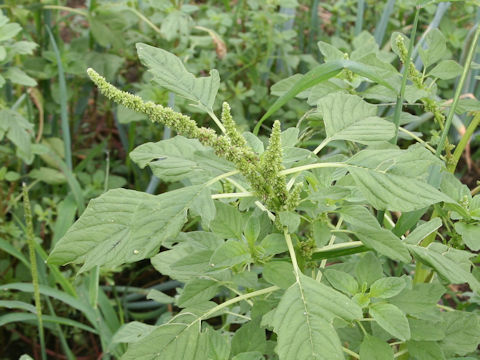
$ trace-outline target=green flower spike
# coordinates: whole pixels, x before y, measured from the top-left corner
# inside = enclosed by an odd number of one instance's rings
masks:
[[[293,189],[289,194],[287,199],[285,203],[285,209],[288,211],[293,211],[296,209],[300,202],[301,198],[301,192],[303,188],[303,183],[296,183],[293,188]]]
[[[285,176],[279,175],[279,172],[284,169],[282,163],[283,155],[281,145],[281,128],[280,123],[277,119],[274,123],[268,147],[261,158],[260,165],[260,170],[265,181],[265,183],[271,187],[271,193],[266,204],[274,210],[280,210],[288,197],[288,192],[286,186],[286,181]]]
[[[232,144],[233,145],[241,147],[247,147],[247,143],[243,137],[238,131],[235,123],[231,115],[231,109],[228,103],[224,102],[222,106],[222,113],[221,118],[222,122],[225,126],[226,134],[229,138]]]

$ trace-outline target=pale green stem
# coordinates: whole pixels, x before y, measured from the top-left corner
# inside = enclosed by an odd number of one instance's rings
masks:
[[[356,353],[351,350],[347,349],[349,348],[342,347],[342,349],[343,351],[356,359],[360,359],[360,356]]]
[[[83,16],[88,16],[88,13],[85,11],[78,9],[64,6],[56,5],[46,5],[42,8],[45,9],[56,10],[69,12],[77,14]]]
[[[313,151],[314,154],[318,154],[331,140],[331,138],[328,138],[328,137],[324,139]]]
[[[208,111],[209,116],[211,117],[220,129],[224,134],[226,133],[226,129],[225,128],[221,122],[213,112],[214,111]]]
[[[332,234],[328,244],[327,246],[321,248],[318,252],[324,251],[326,250],[330,250],[333,248],[336,237],[336,235]],[[335,230],[339,230],[343,222],[343,218],[341,216],[338,221]],[[320,268],[321,269],[324,269],[326,265],[327,261],[327,259],[323,259],[320,264]],[[319,270],[316,279],[319,283],[321,281],[323,273]],[[340,245],[345,245],[343,244],[337,244]],[[350,243],[345,243],[348,244],[352,244]]]
[[[456,148],[454,152],[453,157],[451,164],[449,164],[448,169],[451,173],[454,173],[458,162],[463,152],[475,130],[478,126],[480,122],[480,112],[477,113],[472,120],[459,143]]]
[[[32,212],[26,184],[23,182],[23,200],[27,234],[26,235],[29,252],[32,280],[34,292],[34,298],[37,316],[42,359],[47,359],[46,352],[41,304],[38,273],[35,250],[35,244]]]
[[[455,112],[463,87],[464,83],[469,71],[476,48],[480,35],[480,26],[477,26],[467,57],[464,65],[462,73],[455,92],[452,104],[450,108],[440,140],[436,151],[436,155],[439,156],[442,152],[445,145],[445,141],[449,131],[450,126],[452,122]]]
[[[241,172],[237,170],[233,170],[233,171],[228,172],[220,175],[208,181],[208,182],[204,185],[209,186],[220,180],[224,179],[229,177],[240,173]],[[245,191],[247,190],[243,190],[241,191]]]
[[[403,349],[405,350],[402,350],[394,354],[394,358],[396,358],[401,356],[407,353],[408,353],[408,349]]]
[[[449,311],[455,311],[455,309],[444,305],[438,304],[436,304],[437,307],[444,310]]]
[[[156,32],[161,35],[163,36],[163,35],[160,29],[147,18],[137,10],[134,8],[130,8],[129,6],[128,10],[129,10],[135,14],[150,27]]]
[[[246,320],[249,321],[251,320],[251,318],[247,316],[239,314],[229,311],[225,311],[225,313],[235,317],[241,318]]]
[[[408,130],[401,127],[399,127],[399,131],[400,131],[408,135],[418,142],[422,144],[425,148],[429,150],[433,153],[435,154],[436,150],[426,142],[422,139],[417,136],[413,133]]]
[[[250,192],[239,192],[235,193],[227,193],[215,194],[211,195],[211,198],[214,199],[236,198],[240,198],[251,197],[255,196],[254,193]]]
[[[364,327],[361,323],[360,321],[356,321],[361,330],[364,335],[368,334],[367,333]]]
[[[353,241],[349,242],[329,245],[319,248],[315,249],[314,252],[315,253],[327,252],[328,251],[344,249],[355,248],[363,245],[364,244],[360,241]]]
[[[331,162],[333,163],[318,163],[300,166],[280,171],[278,175],[286,175],[300,172],[317,168],[345,168],[350,166],[349,164],[343,163]]]
[[[284,229],[284,235],[285,239],[292,263],[296,278],[297,282],[299,281],[300,270],[299,269],[297,261],[295,252],[291,238],[290,233],[289,235],[288,230],[285,226]]]
[[[277,286],[272,286],[267,288],[266,288],[249,293],[238,296],[216,306],[198,318],[197,321],[205,319],[214,314],[220,310],[224,308],[234,304],[251,298],[270,293],[276,291],[281,288]],[[191,326],[193,324],[193,323],[189,325]]]
[[[275,215],[268,210],[259,200],[255,201],[255,204],[258,208],[267,213],[268,217],[273,221],[275,221]],[[240,190],[243,192],[248,192],[244,187],[234,180],[229,178],[227,178],[227,180]]]

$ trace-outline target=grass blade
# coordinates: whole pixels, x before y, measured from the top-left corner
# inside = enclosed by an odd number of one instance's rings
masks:
[[[355,36],[359,34],[362,30],[363,26],[363,21],[365,6],[365,1],[363,0],[358,0],[357,3],[357,15],[355,25],[354,34]]]
[[[381,46],[386,33],[387,28],[389,20],[394,8],[395,2],[395,0],[388,0],[387,4],[385,6],[381,17],[375,28],[374,37],[378,45]]]
[[[71,144],[71,140],[67,107],[67,90],[64,71],[59,51],[54,37],[48,25],[46,29],[49,35],[50,39],[56,58],[58,71],[59,91],[61,111],[61,119],[62,135],[65,147],[65,158],[68,170],[72,173],[72,163]]]
[[[26,184],[23,182],[23,199],[25,218],[26,226],[27,230],[26,235],[31,267],[32,283],[34,294],[34,299],[36,312],[36,316],[38,323],[38,328],[42,360],[47,360],[46,352],[44,332],[42,314],[39,285],[37,264],[36,259],[34,234],[33,223],[33,219],[31,207]]]

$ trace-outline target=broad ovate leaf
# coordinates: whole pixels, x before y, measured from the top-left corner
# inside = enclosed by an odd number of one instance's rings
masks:
[[[164,88],[192,101],[201,108],[206,111],[211,111],[217,94],[220,82],[219,74],[217,70],[211,70],[209,77],[196,78],[192,73],[188,72],[180,59],[168,51],[141,43],[137,43],[137,49],[138,55],[143,64],[149,68],[149,71],[153,76],[154,81]]]
[[[337,93],[333,93],[322,98],[318,103],[318,109],[322,113],[328,140],[347,140],[366,144],[377,141],[383,141],[388,140],[394,136],[395,132],[395,128],[394,124],[376,116],[376,106],[368,103],[358,96],[349,94]]]
[[[340,318],[346,321],[351,321],[362,318],[362,311],[360,307],[343,294],[300,273],[297,280],[284,294],[274,314],[272,323],[274,330],[278,335],[278,342],[276,350],[281,360],[323,360],[344,359],[340,340],[332,324],[334,318]]]
[[[140,260],[150,256],[155,249],[159,248],[163,241],[178,234],[187,219],[187,211],[191,208],[203,207],[207,211],[211,211],[212,205],[208,189],[201,185],[184,188],[156,196],[131,190],[121,189],[111,190],[89,203],[88,207],[82,215],[58,242],[49,257],[48,261],[55,264],[78,263],[84,263],[79,272],[87,271],[97,265],[111,267]],[[198,202],[199,197],[202,201]]]
[[[232,164],[227,161],[220,158],[213,154],[213,150],[203,146],[197,139],[190,139],[180,136],[154,143],[146,143],[139,146],[130,153],[130,158],[141,168],[145,168],[148,164],[155,176],[165,181],[180,181],[188,178],[194,183],[200,183],[205,181],[222,173],[230,171],[234,168]]]
[[[385,303],[375,303],[370,306],[369,311],[371,316],[378,324],[381,327],[396,338],[397,338],[403,341],[410,339],[410,330],[408,321],[406,315],[397,307],[391,304]]]
[[[369,203],[377,209],[383,210],[409,212],[427,207],[438,202],[454,202],[451,198],[441,192],[427,182],[428,171],[430,167],[437,162],[433,155],[426,150],[419,147],[412,147],[411,149],[405,150],[394,149],[362,150],[346,162],[351,165],[348,169],[359,189]]]

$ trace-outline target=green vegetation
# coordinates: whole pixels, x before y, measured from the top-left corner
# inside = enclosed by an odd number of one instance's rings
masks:
[[[382,359],[417,360],[480,359],[480,256],[480,151],[477,128],[480,122],[480,48],[480,2],[439,2],[435,1],[331,2],[284,0],[260,1],[156,1],[120,2],[92,0],[84,5],[72,2],[3,1],[0,22],[0,107],[0,344],[0,359],[57,358],[236,360]]]

